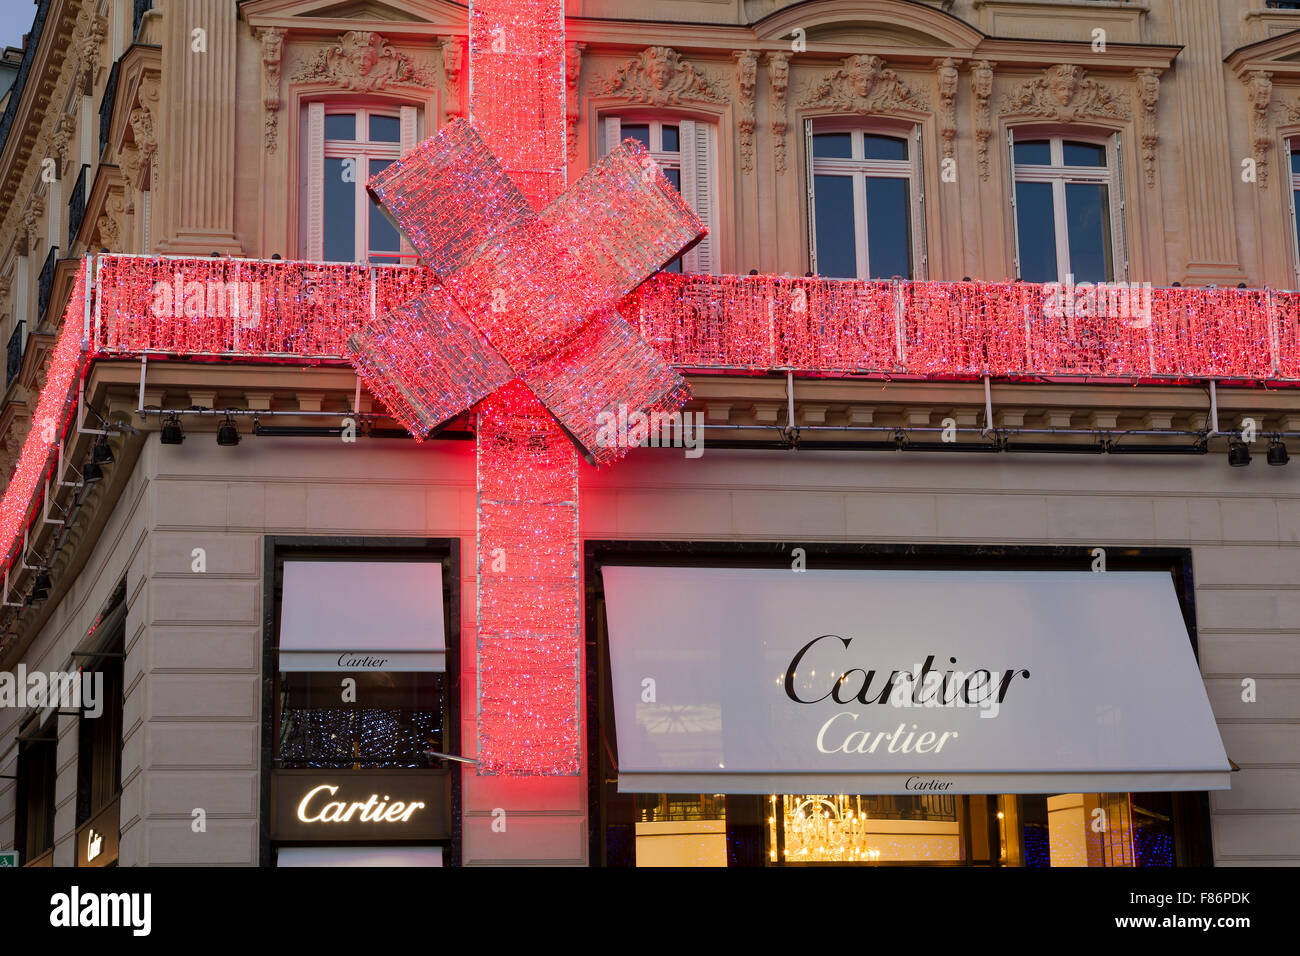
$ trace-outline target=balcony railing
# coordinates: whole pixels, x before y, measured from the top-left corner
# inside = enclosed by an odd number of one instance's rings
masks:
[[[73,189],[68,205],[68,248],[72,249],[85,216],[87,180],[90,167],[83,164]]]
[[[43,320],[51,299],[55,271],[58,259],[58,247],[52,245],[40,273],[38,283],[38,301],[37,326]]]
[[[99,110],[99,155],[102,155],[108,143],[121,63],[120,58],[112,67],[101,102]]]
[[[8,342],[6,360],[6,391],[20,372],[22,363],[25,332],[25,321],[20,319],[16,324]]]

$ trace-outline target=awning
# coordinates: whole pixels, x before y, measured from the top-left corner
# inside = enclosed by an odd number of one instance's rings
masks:
[[[445,671],[445,642],[441,564],[437,562],[284,561],[279,664],[281,671]]]
[[[672,793],[858,793],[862,794],[1134,792],[1227,789],[1230,769],[1168,573],[1159,572],[790,570],[607,566],[604,571],[621,792]]]

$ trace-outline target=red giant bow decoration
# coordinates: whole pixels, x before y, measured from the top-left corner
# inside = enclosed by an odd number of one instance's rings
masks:
[[[361,378],[417,440],[516,378],[524,381],[591,463],[610,463],[626,450],[597,440],[605,414],[678,410],[690,394],[683,378],[613,309],[620,299],[661,266],[702,238],[706,229],[645,150],[632,140],[618,147],[538,215],[472,127],[463,120],[451,124],[367,183],[368,188],[442,284],[353,334],[347,345]]]

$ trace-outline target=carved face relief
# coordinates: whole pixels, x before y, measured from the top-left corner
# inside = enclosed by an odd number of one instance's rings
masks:
[[[856,95],[864,99],[868,97],[874,88],[879,78],[880,72],[880,62],[878,58],[871,56],[856,55],[851,58],[848,66],[849,80]]]
[[[958,81],[958,71],[952,60],[946,60],[939,69],[939,86],[941,98],[945,100],[951,100],[956,96]]]
[[[673,77],[674,69],[665,49],[656,47],[646,52],[646,74],[651,84],[656,91],[664,91]]]
[[[1079,67],[1070,65],[1061,65],[1053,69],[1049,83],[1049,87],[1053,95],[1061,107],[1068,107],[1073,100],[1079,88]]]
[[[1267,109],[1271,98],[1272,86],[1271,73],[1258,72],[1252,75],[1251,82],[1252,98],[1254,109],[1261,111]]]

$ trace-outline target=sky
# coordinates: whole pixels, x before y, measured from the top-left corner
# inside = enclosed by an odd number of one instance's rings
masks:
[[[36,3],[32,0],[0,0],[0,47],[12,46],[21,47],[23,34],[30,31],[36,10]]]

